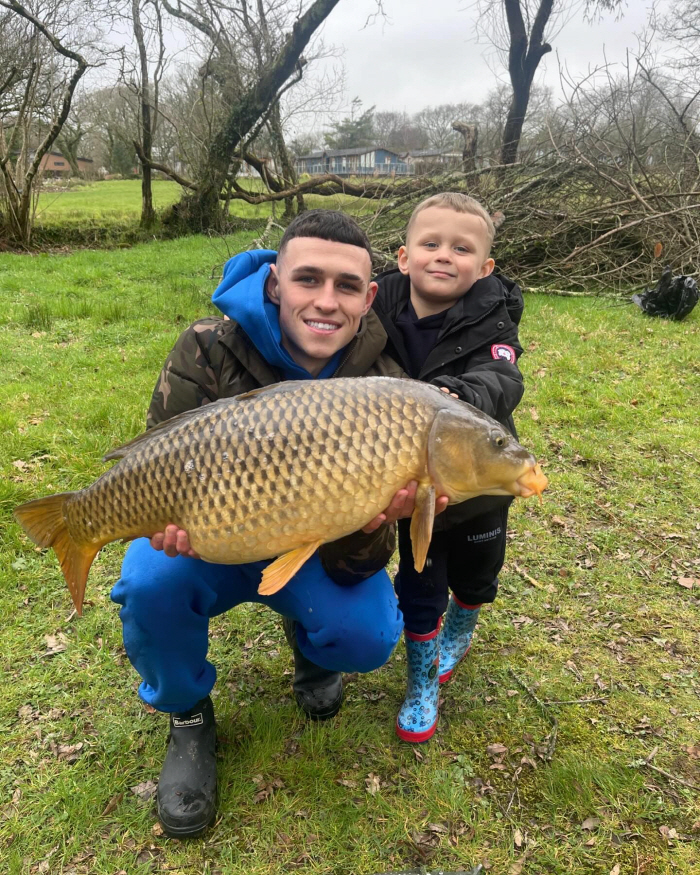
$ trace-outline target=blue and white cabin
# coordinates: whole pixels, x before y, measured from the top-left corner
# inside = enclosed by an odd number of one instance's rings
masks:
[[[328,150],[313,152],[296,158],[296,170],[298,174],[320,175],[330,173],[342,176],[360,176],[407,175],[413,171],[403,156],[379,146],[369,146],[346,149]]]

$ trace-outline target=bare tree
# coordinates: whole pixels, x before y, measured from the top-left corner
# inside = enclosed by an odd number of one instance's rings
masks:
[[[196,31],[207,51],[202,75],[215,79],[222,93],[226,113],[215,125],[198,180],[186,183],[189,191],[171,213],[171,219],[191,229],[202,230],[225,225],[225,215],[221,203],[222,194],[229,180],[235,185],[235,177],[230,174],[231,162],[237,160],[264,123],[283,92],[300,75],[302,54],[317,29],[340,0],[315,0],[300,14],[274,45],[271,57],[266,59],[262,70],[256,62],[254,50],[245,58],[245,53],[249,43],[241,38],[247,31],[245,17],[251,13],[245,0],[227,4],[213,0],[207,5],[190,6],[179,0],[163,0],[163,5],[169,14]],[[181,175],[161,164],[159,168],[178,181],[186,182]],[[156,167],[140,151],[139,158],[144,162]],[[281,0],[273,8],[290,7]]]
[[[507,58],[507,66],[512,91],[510,104],[503,132],[500,161],[505,165],[515,163],[536,72],[543,57],[552,50],[551,42],[552,34],[557,32],[580,5],[576,0],[475,0],[474,5],[478,13],[478,25],[481,31],[500,53]],[[586,9],[590,12],[597,10],[613,10],[620,7],[624,0],[586,0]]]
[[[125,81],[138,97],[138,121],[139,137],[133,146],[146,158],[142,163],[142,199],[141,226],[147,228],[152,227],[156,220],[152,191],[152,174],[153,146],[159,119],[159,88],[165,67],[165,48],[161,10],[158,0],[131,0],[131,22],[138,52],[137,72],[129,76],[122,70]]]
[[[0,121],[0,170],[4,186],[6,213],[3,217],[4,232],[17,243],[27,246],[31,240],[33,221],[33,199],[42,161],[60,134],[68,116],[76,87],[89,66],[88,60],[74,47],[79,42],[75,28],[75,5],[68,0],[54,0],[49,5],[42,4],[35,9],[16,0],[0,0],[6,26],[24,41],[28,50],[23,66],[10,68],[15,72],[8,79],[13,93],[17,95],[15,114]],[[44,114],[34,112],[40,104]]]

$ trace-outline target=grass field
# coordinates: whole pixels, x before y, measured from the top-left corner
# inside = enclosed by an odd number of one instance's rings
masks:
[[[55,191],[45,189],[40,196],[36,213],[37,231],[76,227],[87,233],[91,226],[106,228],[114,227],[124,229],[138,225],[141,212],[141,181],[136,179],[100,181]],[[359,200],[348,196],[339,195],[330,197],[308,196],[307,201],[308,208],[321,207],[333,209],[342,207],[348,211],[356,213],[368,209],[371,202]],[[267,219],[274,208],[280,216],[284,209],[284,204],[249,204],[241,200],[231,202],[230,212],[232,216],[248,219]],[[153,180],[153,196],[155,209],[160,213],[181,198],[182,189],[177,183],[162,179]],[[244,184],[252,190],[256,190],[256,181],[247,179]]]
[[[291,698],[291,658],[276,617],[257,605],[239,608],[213,622],[211,657],[220,670],[215,701],[221,733],[219,821],[204,839],[181,843],[161,836],[150,796],[166,747],[166,719],[146,711],[136,696],[137,679],[122,649],[118,616],[107,594],[117,576],[124,545],[109,545],[92,568],[84,617],[75,617],[56,559],[28,542],[10,516],[14,506],[35,496],[87,486],[104,468],[100,456],[140,431],[156,375],[179,330],[207,311],[222,261],[251,239],[242,235],[218,241],[200,238],[141,245],[128,250],[28,256],[0,255],[0,557],[1,684],[0,709],[0,869],[5,873],[140,875],[153,872],[261,875],[387,872],[416,867],[455,870],[481,864],[490,875],[557,873],[564,875],[662,875],[700,873],[700,680],[697,657],[700,640],[700,448],[700,318],[697,311],[683,324],[651,321],[630,305],[529,295],[522,330],[527,393],[516,417],[522,440],[541,458],[552,485],[543,502],[516,502],[499,598],[484,614],[469,658],[445,689],[438,734],[425,746],[399,743],[392,728],[404,689],[405,662],[401,648],[377,673],[347,677],[347,699],[339,716],[326,724],[305,723]]]

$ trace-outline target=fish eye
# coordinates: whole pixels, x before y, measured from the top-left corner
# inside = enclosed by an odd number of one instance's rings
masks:
[[[506,446],[508,442],[508,437],[499,432],[494,432],[491,436],[491,442],[495,447],[502,448]]]

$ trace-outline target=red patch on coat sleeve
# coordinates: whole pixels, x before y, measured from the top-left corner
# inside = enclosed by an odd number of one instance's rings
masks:
[[[504,344],[494,344],[491,348],[491,352],[493,360],[505,360],[512,364],[516,364],[516,352],[511,346]]]

